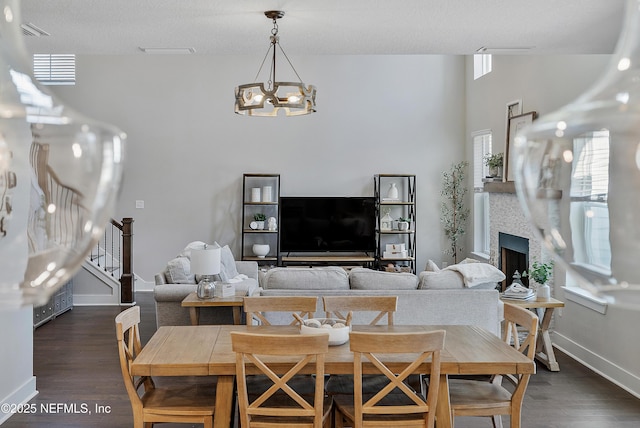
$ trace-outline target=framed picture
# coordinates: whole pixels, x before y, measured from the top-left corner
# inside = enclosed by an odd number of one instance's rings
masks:
[[[520,130],[531,123],[536,119],[537,115],[535,111],[525,113],[508,118],[507,132],[506,153],[505,178],[506,176],[506,181],[514,181],[514,163],[512,158],[514,150],[513,147],[515,137]]]
[[[520,98],[519,100],[515,100],[507,103],[506,107],[506,111],[507,127],[508,125],[508,120],[512,117],[517,116],[522,114],[522,101]]]

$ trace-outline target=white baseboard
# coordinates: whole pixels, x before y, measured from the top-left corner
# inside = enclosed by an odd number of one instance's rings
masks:
[[[6,407],[6,405],[13,406],[26,403],[38,394],[36,387],[36,377],[33,376],[16,390],[1,401],[0,408]],[[0,411],[0,426],[11,417],[13,413]]]
[[[594,353],[588,349],[561,334],[553,332],[553,346],[557,348],[574,359],[595,372],[628,392],[638,398],[640,398],[640,377],[636,376],[625,369],[609,361],[603,357]]]

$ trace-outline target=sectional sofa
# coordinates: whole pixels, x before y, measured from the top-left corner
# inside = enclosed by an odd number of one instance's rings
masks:
[[[409,273],[391,273],[362,268],[354,268],[348,272],[339,267],[304,267],[274,268],[265,272],[259,271],[257,263],[236,261],[235,265],[238,272],[247,276],[236,284],[236,290],[250,295],[279,296],[298,295],[319,296],[316,317],[323,317],[321,295],[398,295],[398,307],[394,318],[395,324],[431,324],[438,325],[467,324],[480,326],[498,335],[503,316],[503,309],[494,280],[471,287],[465,286],[462,276],[451,269],[436,272],[422,271],[419,276]],[[190,323],[188,309],[181,307],[181,300],[196,289],[195,282],[182,284],[171,283],[170,273],[166,270],[156,275],[155,297],[157,325],[184,325]],[[222,324],[232,324],[231,308],[202,308],[201,313],[201,323]],[[278,320],[278,315],[272,315],[274,322],[289,322],[290,318]],[[354,324],[359,322],[357,313],[354,317]]]

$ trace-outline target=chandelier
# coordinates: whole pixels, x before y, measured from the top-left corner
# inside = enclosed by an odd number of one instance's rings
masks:
[[[277,19],[284,17],[284,11],[266,11],[265,16],[273,21],[273,27],[270,38],[270,45],[257,73],[253,83],[243,84],[235,88],[235,113],[250,116],[263,116],[276,117],[281,110],[288,116],[306,115],[316,111],[316,88],[312,84],[306,87],[281,46],[279,42]],[[280,82],[276,80],[276,45],[297,76],[299,82]],[[261,71],[271,52],[271,63],[269,69],[269,75],[266,83],[257,81]]]

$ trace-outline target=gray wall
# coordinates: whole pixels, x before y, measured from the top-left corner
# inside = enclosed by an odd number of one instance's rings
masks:
[[[440,182],[443,171],[464,158],[465,124],[464,56],[331,56],[291,58],[301,76],[318,87],[318,113],[294,118],[250,118],[233,113],[234,86],[253,80],[260,58],[241,56],[90,56],[77,58],[77,84],[72,87],[55,87],[55,92],[72,107],[92,117],[116,124],[129,134],[125,180],[115,217],[135,217],[135,272],[147,281],[192,240],[229,244],[236,256],[240,255],[241,184],[243,172],[281,173],[281,195],[331,195],[360,196],[373,194],[373,175],[377,173],[412,173],[417,175],[418,201],[418,266],[422,268],[428,258],[442,260],[441,229],[439,218]],[[145,200],[145,209],[135,209],[135,200]]]
[[[504,151],[506,103],[516,99],[523,99],[524,112],[535,111],[540,115],[547,114],[572,101],[590,86],[603,73],[610,56],[494,56],[493,72],[473,82],[472,61],[467,61],[466,79],[467,83],[467,135],[474,131],[484,129],[493,129],[494,152]],[[570,300],[568,294],[564,292],[566,274],[556,265],[553,292],[556,298],[565,301],[566,307],[556,312],[554,323],[555,331],[552,341],[565,351],[640,397],[640,361],[637,357],[640,352],[640,344],[631,338],[637,337],[638,312],[608,306],[604,315]],[[471,143],[467,146],[468,157],[472,152]]]

